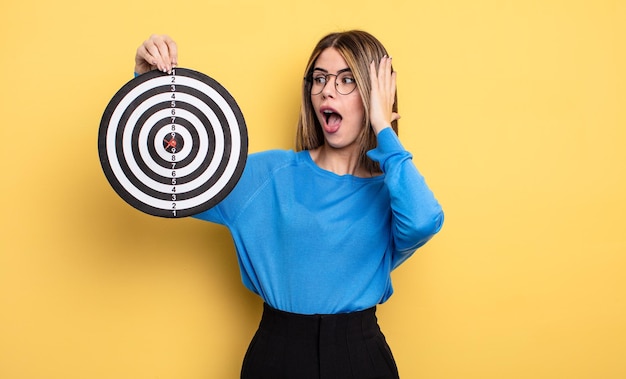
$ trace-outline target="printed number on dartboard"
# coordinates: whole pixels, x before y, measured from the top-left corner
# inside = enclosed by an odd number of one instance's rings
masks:
[[[171,118],[172,122],[171,129],[171,135],[172,139],[176,139],[176,122],[175,124],[176,116],[176,84],[175,86],[176,78],[176,71],[177,70],[173,69],[171,75],[171,104],[170,102],[171,109]],[[172,158],[172,172],[171,176],[172,192],[171,198],[172,202],[172,206],[171,210],[174,217],[177,215],[176,206],[176,170],[175,172],[176,164],[176,148],[175,146],[171,148]]]

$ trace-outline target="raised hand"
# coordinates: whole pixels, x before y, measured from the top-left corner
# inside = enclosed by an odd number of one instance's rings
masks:
[[[138,75],[149,71],[157,69],[161,71],[170,73],[172,68],[178,64],[178,53],[177,44],[167,35],[161,35],[153,34],[137,48],[135,59],[135,71]]]
[[[392,70],[391,57],[384,56],[381,60],[376,71],[375,61],[371,61],[370,68],[371,91],[370,98],[370,122],[374,130],[377,134],[384,128],[391,126],[391,122],[400,119],[400,115],[393,111],[393,105],[395,101],[396,85],[396,72]]]

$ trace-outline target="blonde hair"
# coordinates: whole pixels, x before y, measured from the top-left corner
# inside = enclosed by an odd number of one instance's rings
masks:
[[[364,124],[358,139],[360,157],[359,162],[364,168],[371,172],[380,172],[379,165],[367,157],[366,152],[375,148],[377,143],[375,133],[370,124],[369,117],[371,84],[369,74],[370,64],[373,60],[377,65],[384,56],[388,54],[383,45],[373,36],[366,32],[358,30],[353,30],[329,34],[321,39],[315,47],[310,57],[305,70],[305,78],[302,88],[302,100],[296,138],[296,151],[315,149],[324,144],[324,135],[320,124],[314,113],[311,97],[311,83],[308,79],[319,55],[328,48],[335,48],[343,57],[354,76],[363,103],[364,113]],[[396,133],[398,132],[397,121],[393,121],[391,126]],[[392,111],[397,112],[397,91]]]

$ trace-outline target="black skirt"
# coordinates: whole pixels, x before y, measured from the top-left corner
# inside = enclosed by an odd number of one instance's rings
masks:
[[[322,315],[303,315],[281,311],[264,304],[263,315],[258,329],[249,347],[244,359],[241,375],[241,379],[399,379],[397,368],[392,353],[378,325],[375,307],[362,311],[344,314]]]

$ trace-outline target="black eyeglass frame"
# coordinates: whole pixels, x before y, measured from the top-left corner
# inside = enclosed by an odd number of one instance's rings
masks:
[[[352,78],[354,81],[354,87],[350,91],[346,93],[342,93],[339,89],[339,82],[337,79],[339,76],[347,72],[351,72],[351,68],[346,68],[341,70],[334,74],[326,72],[325,70],[315,69],[308,74],[304,79],[309,83],[311,95],[317,95],[321,93],[329,82],[329,77],[334,76],[335,78],[335,90],[341,95],[348,95],[352,93],[357,87],[356,79]],[[319,92],[313,94],[313,89],[315,77],[314,76],[316,71],[319,72],[319,75],[324,77],[325,81],[324,85],[321,87]]]

